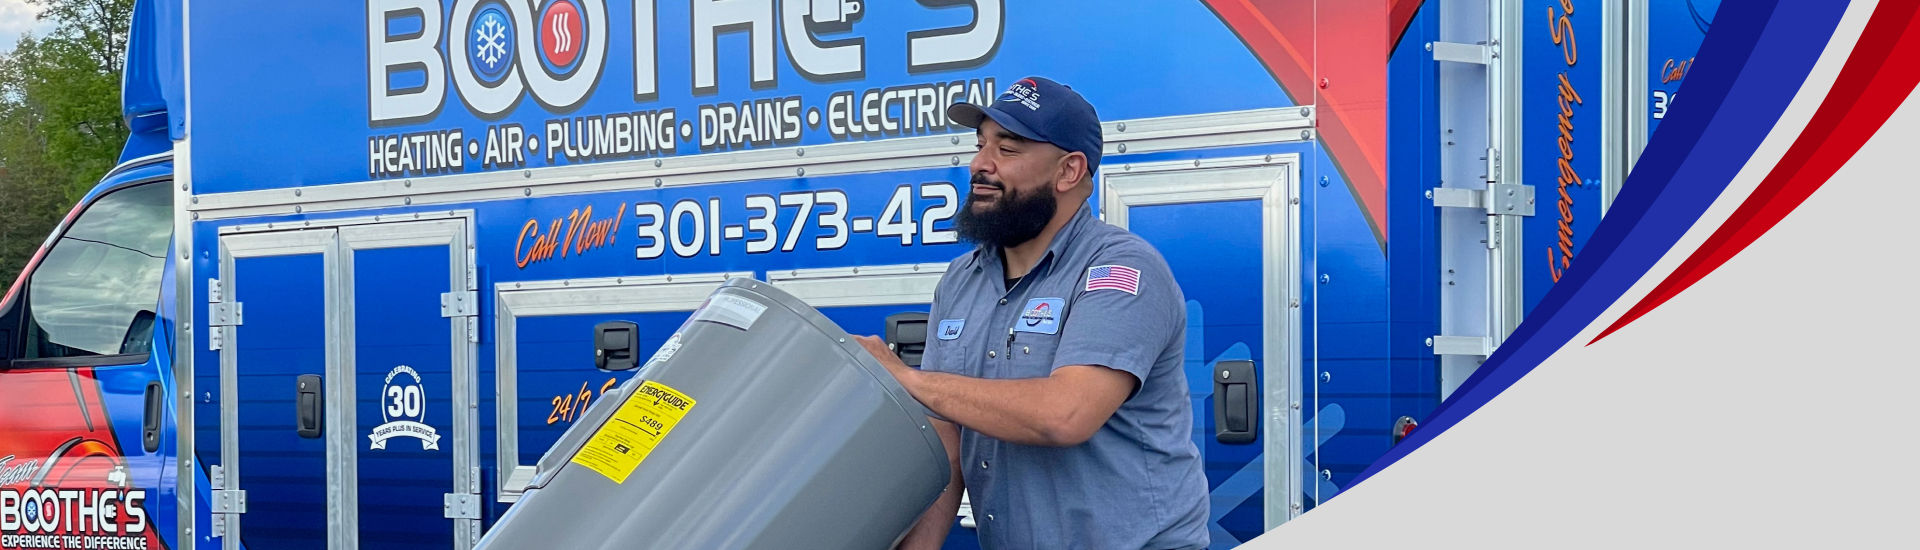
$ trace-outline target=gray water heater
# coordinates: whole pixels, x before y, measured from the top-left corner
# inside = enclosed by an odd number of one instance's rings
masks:
[[[951,472],[946,452],[923,407],[849,335],[811,307],[764,282],[737,278],[720,287],[632,378],[594,404],[540,461],[531,485],[479,543],[482,549],[886,549],[896,543],[946,487]]]

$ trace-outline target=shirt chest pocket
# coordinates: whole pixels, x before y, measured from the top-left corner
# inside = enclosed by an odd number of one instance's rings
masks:
[[[1040,333],[1015,331],[1009,345],[997,351],[1004,354],[1002,361],[1006,378],[1038,378],[1050,376],[1055,363],[1055,357],[1060,341],[1060,335]]]
[[[986,353],[976,344],[972,344],[979,338],[971,338],[972,334],[962,334],[967,328],[963,319],[951,319],[942,321],[932,328],[921,367],[922,370],[955,374],[973,377],[981,376],[978,360]],[[982,327],[969,327],[976,331]]]

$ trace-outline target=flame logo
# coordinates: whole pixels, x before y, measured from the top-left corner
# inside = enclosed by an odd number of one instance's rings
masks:
[[[556,44],[555,53],[568,53],[573,51],[574,45],[573,37],[568,25],[571,14],[563,12],[555,14],[552,20],[551,33]]]

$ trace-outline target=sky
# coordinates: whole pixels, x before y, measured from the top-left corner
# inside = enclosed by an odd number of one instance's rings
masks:
[[[0,0],[0,52],[7,52],[12,50],[20,36],[30,31],[37,36],[43,36],[52,30],[51,21],[38,21],[35,16],[41,11],[38,6],[29,5],[26,0]]]

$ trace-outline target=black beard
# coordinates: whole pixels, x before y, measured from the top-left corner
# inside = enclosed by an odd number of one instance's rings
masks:
[[[959,212],[954,226],[962,238],[977,244],[1010,247],[1025,243],[1039,236],[1054,215],[1057,207],[1057,198],[1044,190],[1028,193],[1021,193],[1001,185],[1001,195],[984,211],[976,212],[974,207],[977,200],[970,190],[967,200]],[[981,174],[975,173],[970,183],[977,184],[988,183]]]

